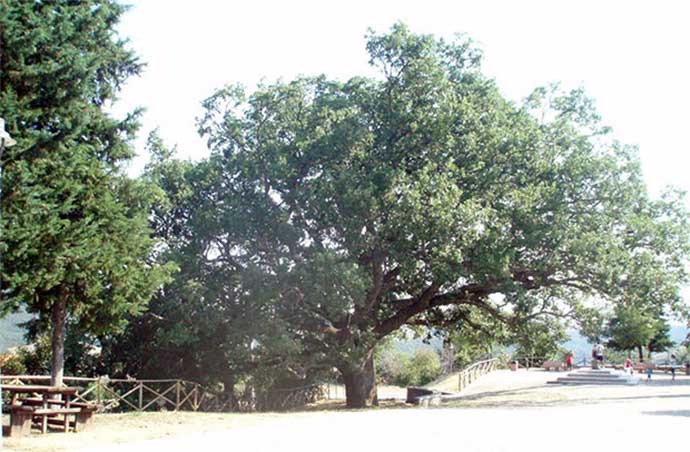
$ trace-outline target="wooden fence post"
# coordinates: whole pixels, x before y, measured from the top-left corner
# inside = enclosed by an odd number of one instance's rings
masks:
[[[180,384],[181,386],[180,380],[177,380],[176,385],[176,400],[175,411],[179,411],[180,409],[180,389],[181,391]]]
[[[194,406],[193,406],[195,413],[198,409],[198,385],[195,385],[194,390]]]
[[[143,407],[143,384],[141,381],[138,386],[138,396],[139,406],[138,411],[142,411]]]

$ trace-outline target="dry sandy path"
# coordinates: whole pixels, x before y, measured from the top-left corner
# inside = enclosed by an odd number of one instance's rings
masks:
[[[467,397],[454,407],[433,409],[401,409],[337,412],[296,413],[272,418],[254,425],[225,431],[93,449],[106,452],[197,451],[344,451],[363,450],[413,451],[437,448],[461,450],[465,452],[484,451],[513,451],[637,450],[683,448],[690,418],[690,379],[683,377],[672,383],[666,377],[658,377],[650,384],[627,387],[563,387],[543,384],[556,375],[537,371],[509,373],[499,371],[484,377],[467,390]],[[597,440],[588,434],[597,430]]]

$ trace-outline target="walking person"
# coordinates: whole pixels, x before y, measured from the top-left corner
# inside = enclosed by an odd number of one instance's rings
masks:
[[[604,366],[604,346],[600,343],[602,342],[597,342],[597,345],[594,346],[594,353],[596,356],[597,364],[597,368],[601,367],[602,369]]]
[[[670,371],[671,369],[672,380],[675,380],[675,371],[677,366],[677,362],[675,354],[671,354],[670,361]]]
[[[566,366],[568,370],[568,371],[572,371],[573,367],[574,357],[574,353],[572,352],[568,352],[566,359]]]

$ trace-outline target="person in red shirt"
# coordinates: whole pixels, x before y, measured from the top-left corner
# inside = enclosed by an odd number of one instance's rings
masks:
[[[572,351],[567,354],[566,361],[566,365],[568,370],[572,370],[573,366],[574,358]]]

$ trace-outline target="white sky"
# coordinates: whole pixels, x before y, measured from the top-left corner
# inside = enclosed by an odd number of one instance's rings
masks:
[[[177,144],[179,155],[195,159],[208,155],[204,144],[196,133],[195,118],[201,114],[200,101],[225,84],[240,82],[251,88],[260,80],[290,79],[299,74],[323,74],[343,80],[369,71],[364,36],[368,27],[384,33],[395,21],[403,21],[415,32],[447,36],[461,31],[476,40],[484,51],[484,72],[495,78],[504,95],[516,101],[524,98],[534,87],[559,80],[566,89],[582,85],[596,100],[605,122],[613,127],[615,136],[627,143],[638,144],[648,186],[654,194],[669,183],[690,192],[690,151],[687,108],[690,104],[690,25],[690,2],[666,0],[644,1],[583,0],[575,1],[406,1],[350,0],[346,2],[309,1],[127,0],[133,7],[124,17],[119,31],[148,65],[143,76],[129,81],[115,110],[121,113],[138,106],[147,108],[137,150],[144,155],[143,143],[148,132],[157,126],[168,144]],[[130,168],[134,173],[142,166],[143,157]]]

